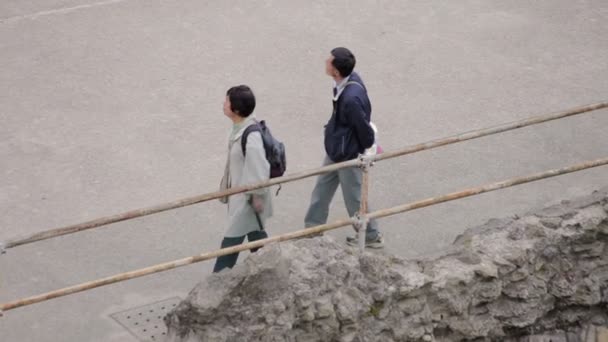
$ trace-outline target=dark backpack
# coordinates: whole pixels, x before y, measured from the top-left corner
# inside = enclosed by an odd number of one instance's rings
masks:
[[[242,151],[244,156],[246,155],[246,144],[248,135],[252,132],[260,132],[262,137],[266,158],[270,165],[270,178],[274,178],[282,176],[286,170],[286,157],[284,144],[273,137],[264,120],[260,121],[256,121],[256,124],[251,125],[246,128],[242,135],[241,142]]]

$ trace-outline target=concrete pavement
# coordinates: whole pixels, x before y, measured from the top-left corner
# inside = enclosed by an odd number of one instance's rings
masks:
[[[227,87],[244,82],[252,86],[258,99],[257,115],[267,120],[275,134],[287,144],[289,173],[317,167],[323,158],[322,129],[330,112],[331,80],[323,74],[325,58],[333,46],[351,47],[358,59],[358,70],[368,86],[382,146],[388,150],[478,128],[608,99],[608,4],[600,0],[495,1],[334,1],[330,3],[297,1],[225,2],[130,0],[106,1],[62,0],[23,2],[11,0],[0,3],[0,240],[215,190],[219,183],[225,159],[225,138],[231,126],[220,110]],[[74,235],[12,249],[0,258],[0,303],[217,248],[225,225],[225,208],[215,201],[138,219]],[[371,207],[383,208],[471,186],[608,156],[608,110],[574,117],[376,164],[372,172]],[[183,296],[203,277],[210,273],[212,263],[207,262],[7,312],[0,320],[0,341],[136,341],[108,315],[174,296]],[[436,252],[451,243],[466,227],[579,195],[608,184],[608,170],[604,167],[504,190],[381,220],[389,251],[408,258]],[[283,186],[269,230],[275,235],[301,228],[314,178]],[[334,200],[330,220],[346,215],[339,193]],[[342,240],[349,231],[343,230],[331,234]]]

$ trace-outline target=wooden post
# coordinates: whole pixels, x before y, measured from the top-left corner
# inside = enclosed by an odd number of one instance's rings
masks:
[[[367,213],[368,209],[369,185],[369,170],[371,163],[369,157],[362,155],[360,158],[362,173],[362,181],[361,190],[360,207],[358,215],[358,241],[360,253],[363,253],[365,249],[366,229],[367,229],[368,218]]]

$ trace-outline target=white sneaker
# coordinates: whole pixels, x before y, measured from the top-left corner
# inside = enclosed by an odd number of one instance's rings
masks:
[[[365,247],[368,248],[379,249],[384,248],[384,242],[383,238],[381,234],[378,234],[376,238],[374,239],[366,239],[365,243]],[[357,236],[350,236],[346,238],[346,240],[347,244],[351,246],[358,246],[359,241]]]

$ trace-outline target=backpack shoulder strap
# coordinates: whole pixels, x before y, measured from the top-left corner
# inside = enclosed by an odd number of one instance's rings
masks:
[[[261,132],[259,125],[256,120],[256,123],[251,125],[246,128],[242,135],[241,140],[241,147],[243,155],[244,156],[246,156],[246,150],[247,138],[249,134],[256,131]]]
[[[345,89],[348,85],[353,84],[355,84],[362,88],[365,92],[366,91],[365,87],[360,83],[355,81],[348,81],[345,85]]]

